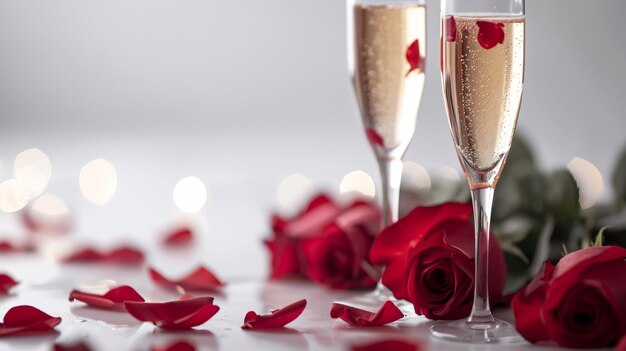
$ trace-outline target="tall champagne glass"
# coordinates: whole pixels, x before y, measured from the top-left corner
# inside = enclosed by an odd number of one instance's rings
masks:
[[[520,339],[513,326],[492,316],[490,309],[488,280],[490,220],[494,190],[508,154],[516,126],[523,88],[525,51],[525,27],[524,0],[442,0],[441,27],[442,83],[449,123],[457,154],[470,186],[474,211],[475,231],[475,272],[473,309],[468,319],[459,321],[436,324],[431,330],[435,336],[467,342],[484,343],[512,342]]]
[[[426,48],[426,15],[425,0],[347,0],[348,26],[348,47],[349,67],[366,135],[378,162],[382,181],[382,190],[383,228],[398,220],[399,197],[402,168],[402,158],[413,136],[424,83],[424,68]],[[382,303],[390,297],[390,292],[379,282],[376,292],[368,297]]]

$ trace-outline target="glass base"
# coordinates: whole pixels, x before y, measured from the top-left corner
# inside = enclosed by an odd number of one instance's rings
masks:
[[[387,301],[392,301],[405,316],[415,314],[413,304],[405,300],[396,299],[391,291],[379,282],[375,290],[362,295],[356,296],[339,301],[334,302],[339,303],[365,310],[375,312]]]
[[[440,322],[431,327],[431,334],[436,337],[450,341],[479,344],[490,343],[514,343],[523,342],[524,340],[517,332],[514,326],[507,322],[497,319],[490,323],[469,323],[466,319],[449,322]]]

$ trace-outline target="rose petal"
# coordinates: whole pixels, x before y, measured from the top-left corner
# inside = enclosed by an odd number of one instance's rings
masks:
[[[85,303],[88,305],[99,308],[123,311],[124,307],[123,303],[127,301],[136,302],[141,302],[145,301],[142,296],[137,293],[131,286],[120,286],[110,290],[104,295],[93,294],[74,290],[69,294],[69,301],[77,300]]]
[[[193,233],[191,229],[187,227],[183,227],[173,231],[168,234],[164,239],[163,244],[169,246],[173,246],[186,245],[191,243],[193,239]]]
[[[177,287],[181,287],[187,290],[210,291],[214,291],[225,285],[222,281],[221,281],[210,271],[206,268],[201,266],[188,275],[180,279],[176,280],[169,279],[164,276],[153,268],[149,266],[149,272],[151,279],[155,282],[164,286],[175,288]]]
[[[385,147],[384,138],[377,132],[372,128],[366,128],[366,135],[370,144],[373,145],[383,148]]]
[[[446,19],[446,40],[449,42],[455,42],[456,40],[457,33],[456,22],[454,16],[448,16]]]
[[[147,322],[151,322],[158,327],[166,329],[188,329],[205,323],[219,311],[219,307],[213,304],[213,297],[198,297],[181,300],[159,303],[133,302],[125,302],[124,305],[126,309],[132,316],[141,321]]]
[[[141,264],[144,260],[144,256],[142,252],[132,247],[123,246],[106,252],[103,252],[93,248],[88,247],[77,251],[71,254],[64,259],[65,262],[100,262],[104,263],[133,264]]]
[[[406,75],[407,76],[412,72],[416,70],[420,70],[422,66],[422,58],[420,54],[419,39],[415,39],[409,46],[406,51],[406,59],[409,64],[410,68]]]
[[[269,314],[265,315],[258,315],[253,311],[249,311],[244,318],[244,323],[241,329],[260,329],[281,328],[296,319],[304,310],[307,303],[306,299],[303,299],[284,307],[273,311]]]
[[[0,337],[25,333],[34,333],[53,332],[55,326],[61,322],[61,317],[53,317],[32,306],[24,305],[12,307],[5,315],[3,323],[0,323]]]
[[[27,245],[19,246],[7,240],[2,240],[4,241],[0,241],[0,253],[15,253],[30,252],[34,251],[34,247],[30,246],[32,245]]]
[[[0,274],[0,295],[4,295],[8,293],[10,288],[11,288],[19,283],[16,281],[10,276],[6,274]]]
[[[395,321],[404,317],[404,314],[390,301],[386,301],[376,313],[364,310],[338,303],[333,303],[330,313],[331,318],[339,318],[352,325],[361,326],[381,326]]]
[[[479,26],[479,30],[477,38],[479,43],[482,47],[486,49],[490,49],[494,47],[498,44],[502,44],[504,41],[505,34],[503,29],[505,24],[501,23],[497,23],[485,21],[478,21],[475,23]]]
[[[392,225],[384,229],[376,238],[370,252],[370,258],[374,264],[382,265],[387,264],[410,249],[423,239],[431,230],[435,226],[442,222],[455,219],[460,220],[468,220],[472,213],[472,206],[468,204],[449,202],[437,206],[423,207],[417,207],[408,214]]]
[[[68,343],[60,344],[61,343],[54,344],[53,351],[91,351],[91,347],[87,344],[83,342],[76,342],[78,343],[66,344]]]
[[[556,279],[574,269],[581,270],[585,269],[589,265],[620,259],[626,258],[626,248],[615,246],[601,246],[599,247],[592,247],[585,249],[572,252],[562,258],[554,269],[554,274],[553,279]]]
[[[196,350],[195,346],[187,342],[187,341],[182,340],[180,341],[176,341],[168,345],[161,347],[152,347],[150,351],[194,351]]]
[[[399,340],[386,340],[384,341],[380,341],[369,344],[361,345],[357,345],[352,347],[352,351],[419,351],[421,347],[417,344]]]

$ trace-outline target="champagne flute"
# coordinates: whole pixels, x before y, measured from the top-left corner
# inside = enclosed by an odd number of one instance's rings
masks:
[[[435,324],[430,331],[438,337],[466,342],[481,343],[511,342],[521,340],[514,327],[508,323],[494,318],[490,310],[488,282],[490,219],[494,190],[508,154],[516,126],[523,88],[525,51],[525,31],[524,0],[442,0],[441,27],[442,83],[449,123],[457,154],[470,186],[474,211],[475,233],[475,272],[473,309],[467,320]]]
[[[347,0],[348,26],[348,63],[366,135],[379,165],[382,182],[382,194],[383,228],[397,221],[398,215],[401,175],[402,171],[402,158],[413,136],[425,79],[424,69],[426,46],[426,15],[425,0]],[[376,291],[364,299],[380,304],[391,297],[390,292],[379,282]]]

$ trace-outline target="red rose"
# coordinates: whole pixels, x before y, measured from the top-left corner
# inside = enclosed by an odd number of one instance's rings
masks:
[[[614,346],[626,332],[626,249],[614,246],[592,247],[571,253],[562,258],[551,274],[545,269],[526,287],[518,293],[512,303],[517,322],[516,326],[520,334],[532,342],[551,340],[562,346],[580,348],[594,348]]]
[[[367,256],[380,221],[380,213],[378,209],[367,202],[357,201],[345,207],[340,206],[324,195],[319,195],[313,199],[301,213],[289,220],[274,216],[273,220],[274,238],[265,242],[272,256],[272,269],[271,278],[280,278],[291,275],[301,276],[336,289],[373,287],[376,283],[366,272],[364,268],[370,266]]]
[[[448,203],[437,206],[429,207],[418,207],[395,224],[384,230],[376,239],[371,252],[372,257],[378,259],[375,263],[388,262],[383,278],[383,283],[392,290],[396,298],[405,299],[413,303],[416,313],[432,319],[460,319],[469,315],[473,304],[474,260],[474,229],[470,218],[472,210],[470,205],[455,203]],[[503,252],[494,238],[490,241],[489,288],[491,301],[496,301],[502,294],[507,275]]]

